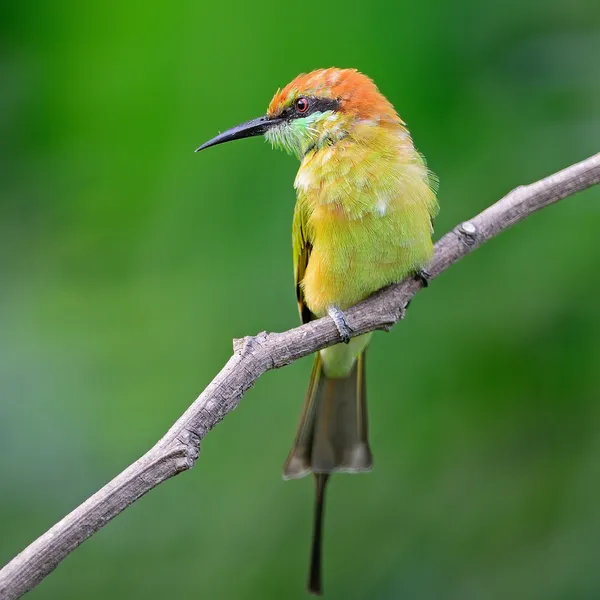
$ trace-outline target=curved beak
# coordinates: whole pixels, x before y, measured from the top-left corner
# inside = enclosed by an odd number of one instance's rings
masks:
[[[269,129],[280,124],[284,120],[279,118],[271,118],[265,116],[252,120],[232,128],[220,134],[203,144],[194,151],[197,152],[216,145],[235,140],[264,134]]]

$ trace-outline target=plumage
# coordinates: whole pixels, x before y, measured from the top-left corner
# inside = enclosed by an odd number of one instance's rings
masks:
[[[437,210],[435,179],[427,169],[423,158],[415,149],[405,124],[369,78],[354,70],[326,69],[299,76],[275,95],[268,109],[268,115],[276,119],[303,97],[336,99],[338,108],[273,128],[265,134],[273,144],[296,154],[302,161],[294,185],[297,195],[292,232],[295,285],[302,322],[325,315],[332,306],[347,309],[382,287],[399,280],[426,264],[432,255],[432,220]],[[329,474],[335,471],[356,472],[372,468],[366,428],[366,392],[364,386],[364,351],[371,335],[354,338],[348,345],[339,345],[322,350],[316,359],[295,443],[284,467],[284,477],[299,477],[311,471],[316,475],[317,497],[309,589],[321,593],[320,571],[322,518],[325,487]]]
[[[337,97],[340,102],[340,111],[309,116],[313,133],[303,134],[304,124],[283,125],[266,133],[267,139],[300,155],[301,163],[295,182],[297,198],[293,224],[293,245],[296,285],[300,286],[304,302],[314,316],[323,316],[332,304],[344,309],[354,305],[374,291],[405,276],[427,262],[432,255],[431,220],[437,211],[434,180],[421,155],[415,150],[409,133],[389,102],[380,94],[371,80],[354,70],[326,69],[298,77],[277,94],[269,106],[268,114],[278,116],[299,97]]]
[[[274,145],[296,155],[301,163],[294,183],[297,198],[293,216],[292,241],[295,288],[301,320],[305,323],[328,314],[336,316],[336,326],[344,311],[379,289],[417,271],[429,261],[433,253],[432,222],[438,208],[436,194],[437,182],[414,145],[405,124],[371,79],[353,69],[328,68],[300,75],[275,94],[265,116],[227,131],[201,146],[199,150],[228,140],[262,134]],[[356,472],[371,470],[372,461],[367,432],[365,368],[365,349],[372,336],[368,334],[320,351],[316,357],[295,441],[284,467],[285,478],[298,478],[312,471],[315,475],[316,498],[309,591],[321,594],[321,543],[325,488],[333,471]]]

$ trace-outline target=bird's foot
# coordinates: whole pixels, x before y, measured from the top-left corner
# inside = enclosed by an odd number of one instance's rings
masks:
[[[423,288],[428,287],[431,276],[430,272],[422,267],[415,270],[414,277],[422,284]]]
[[[352,331],[348,324],[344,313],[341,309],[336,306],[330,306],[327,310],[328,314],[333,321],[344,343],[348,344],[351,338],[351,333]]]

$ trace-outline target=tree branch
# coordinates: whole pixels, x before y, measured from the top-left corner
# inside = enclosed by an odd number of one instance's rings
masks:
[[[144,455],[31,544],[0,571],[0,600],[10,600],[18,598],[38,584],[73,550],[141,496],[171,477],[191,468],[199,455],[200,441],[223,417],[235,408],[246,391],[268,370],[281,367],[325,347],[341,341],[333,321],[326,317],[282,333],[263,333],[234,341],[234,353],[222,370],[157,444]],[[436,277],[454,263],[499,233],[538,210],[568,196],[600,182],[600,153],[533,184],[519,187],[472,219],[459,225],[438,241],[433,259],[428,268],[431,278]],[[422,288],[422,283],[412,277],[382,290],[346,312],[346,317],[355,336],[377,329],[387,330],[402,318],[407,303]]]

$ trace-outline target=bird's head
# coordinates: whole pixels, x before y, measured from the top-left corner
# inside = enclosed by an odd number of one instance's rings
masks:
[[[403,124],[392,106],[379,91],[371,79],[354,69],[328,68],[300,75],[275,94],[265,116],[247,122],[224,132],[200,146],[197,151],[225,142],[263,134],[275,146],[301,157],[311,150],[333,145],[339,140],[358,130],[357,125],[364,124],[369,126],[396,127]]]

